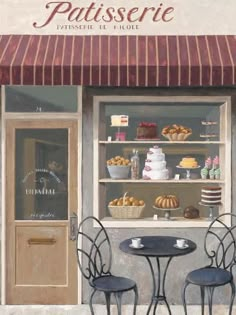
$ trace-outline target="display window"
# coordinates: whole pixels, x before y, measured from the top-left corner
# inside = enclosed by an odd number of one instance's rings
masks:
[[[218,97],[150,97],[99,96],[94,98],[94,210],[96,215],[110,226],[149,226],[158,225],[167,227],[184,226],[207,226],[212,217],[230,208],[231,192],[231,175],[230,170],[231,160],[230,100]]]

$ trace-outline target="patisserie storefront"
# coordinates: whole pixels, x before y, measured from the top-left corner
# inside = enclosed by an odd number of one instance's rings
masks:
[[[204,249],[204,234],[213,217],[221,213],[234,211],[236,186],[235,144],[236,140],[236,40],[234,35],[194,35],[183,35],[139,34],[126,27],[125,33],[108,35],[104,26],[105,35],[90,35],[60,34],[60,25],[73,32],[67,24],[56,24],[58,35],[34,34],[0,35],[0,59],[2,158],[2,258],[1,267],[2,273],[1,288],[2,304],[89,304],[90,287],[78,270],[75,254],[75,228],[82,218],[93,215],[101,220],[110,237],[113,254],[113,272],[133,278],[137,283],[139,290],[139,306],[148,304],[150,296],[151,278],[147,277],[148,266],[134,256],[127,256],[119,250],[119,243],[130,236],[169,235],[190,239],[197,244],[197,250],[183,258],[176,259],[170,264],[168,273],[172,279],[165,284],[172,309],[181,304],[181,286],[188,271],[206,264]],[[49,18],[37,24],[43,29],[60,13],[60,18],[67,13],[72,18],[77,11],[62,1],[64,7],[57,5]],[[178,11],[174,11],[175,5],[169,5],[162,14],[162,22],[171,23]],[[215,304],[227,304],[227,288],[221,288],[214,296]],[[191,290],[187,301],[198,308],[200,300],[197,291]],[[133,297],[126,293],[122,300],[124,305],[133,304]],[[94,304],[104,304],[103,295],[94,295]],[[147,7],[137,23],[140,27],[148,12]],[[103,19],[112,19],[111,9]],[[131,19],[135,12],[134,7],[127,16]],[[98,21],[102,5],[94,17]],[[161,5],[153,18],[153,24],[161,9]],[[91,226],[89,231],[96,231],[96,226]],[[87,18],[94,8],[90,8]]]

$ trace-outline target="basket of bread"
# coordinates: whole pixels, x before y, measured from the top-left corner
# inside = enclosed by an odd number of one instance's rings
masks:
[[[131,165],[130,160],[120,156],[116,156],[108,160],[107,161],[107,167],[109,174],[112,179],[125,179],[129,177],[129,174]]]
[[[145,204],[144,200],[138,199],[132,196],[128,196],[128,195],[127,191],[122,197],[118,198],[115,199],[109,202],[108,207],[109,210],[112,217],[112,218],[117,219],[137,219],[142,217],[144,209],[145,209]]]
[[[172,124],[174,125],[169,125],[164,127],[162,130],[162,135],[166,138],[171,141],[185,141],[192,133],[192,129],[188,127],[186,127],[182,125]]]

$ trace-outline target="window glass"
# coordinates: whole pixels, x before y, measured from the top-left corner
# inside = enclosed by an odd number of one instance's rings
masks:
[[[15,216],[16,220],[66,220],[68,217],[68,133],[67,129],[18,129],[16,132],[16,147],[15,158],[16,162],[15,175],[15,207],[16,211]]]
[[[78,90],[76,86],[6,86],[5,90],[6,92],[6,112],[77,112],[77,92]]]
[[[130,103],[126,102],[103,103],[104,107],[104,112],[105,128],[100,130],[100,138],[104,141],[111,139],[106,144],[105,157],[104,161],[108,161],[118,156],[120,156],[130,160],[133,155],[134,150],[138,151],[139,159],[139,175],[138,179],[143,179],[142,183],[138,180],[129,182],[131,178],[130,172],[128,178],[122,184],[122,179],[118,181],[114,180],[109,183],[110,175],[106,167],[104,173],[100,172],[100,177],[108,178],[108,184],[105,180],[106,190],[106,205],[123,196],[125,192],[129,192],[129,196],[134,196],[140,200],[144,200],[146,205],[143,217],[152,217],[154,213],[153,206],[157,196],[168,195],[176,195],[180,201],[181,209],[175,211],[174,217],[183,217],[183,211],[186,207],[193,206],[201,210],[201,216],[205,218],[208,214],[208,207],[200,207],[199,203],[201,199],[201,188],[210,179],[208,175],[205,182],[202,180],[201,171],[204,167],[207,159],[213,159],[220,156],[220,160],[224,161],[224,151],[220,150],[219,141],[222,141],[221,149],[223,148],[224,142],[220,115],[221,111],[221,103],[180,103],[176,102],[172,103],[144,103],[134,102]],[[145,182],[144,169],[147,169],[147,152],[155,145],[159,146],[165,155],[165,161],[168,172],[168,180],[164,180],[160,183],[149,181]],[[152,138],[143,136],[139,138],[139,128],[153,124],[156,135]],[[197,167],[189,169],[179,167],[182,159],[189,157],[196,159]],[[128,125],[112,124],[112,117],[124,115],[128,115]],[[179,142],[167,137],[172,135],[181,134],[185,135],[187,131],[188,137]],[[225,179],[223,165],[221,165],[221,180]],[[166,213],[159,211],[158,215],[162,217]],[[168,132],[166,136],[162,131],[166,129]],[[217,179],[209,185],[217,184]],[[110,215],[107,207],[106,217]],[[189,183],[186,183],[185,179],[190,179]],[[175,177],[180,180],[175,182]],[[184,130],[180,132],[180,127]],[[123,138],[118,139],[118,135]]]

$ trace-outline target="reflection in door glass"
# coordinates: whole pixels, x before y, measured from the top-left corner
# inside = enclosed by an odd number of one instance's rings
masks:
[[[67,129],[18,129],[16,132],[16,146],[15,159],[16,163],[15,174],[15,207],[16,211],[15,216],[16,220],[66,220],[68,217],[68,133]]]

